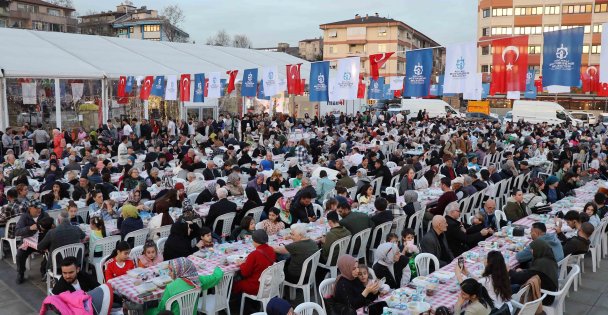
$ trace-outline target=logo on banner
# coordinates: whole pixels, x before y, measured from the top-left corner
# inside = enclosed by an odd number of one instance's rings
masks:
[[[556,51],[556,58],[560,59],[561,60],[565,59],[568,55],[568,49],[566,46],[565,48],[562,42],[561,47],[558,47]]]
[[[567,60],[568,54],[568,47],[564,47],[564,46],[562,42],[561,47],[556,48],[556,51],[555,55],[557,59],[550,63],[549,66],[551,70],[562,71],[572,71],[574,66],[575,62],[568,59]]]
[[[196,88],[195,93],[196,94],[202,95],[203,93],[203,87],[202,82],[199,81],[197,84]]]
[[[219,83],[217,82],[217,78],[215,77],[213,77],[209,85],[209,88],[212,89],[219,89],[220,87]]]
[[[422,75],[423,71],[423,67],[419,62],[418,64],[414,66],[414,74],[418,76]]]
[[[313,89],[316,91],[323,91],[327,90],[327,86],[325,83],[325,76],[321,73],[320,73],[317,78],[317,84],[313,85]]]
[[[427,77],[423,75],[424,69],[423,65],[418,62],[418,64],[414,66],[413,75],[408,78],[411,84],[419,85],[421,84],[425,84],[426,78]]]
[[[268,73],[268,77],[265,81],[267,85],[268,86],[277,84],[276,83],[274,79],[274,73],[273,71],[269,71]]]
[[[323,84],[324,85],[325,80],[325,76],[323,74],[319,74],[317,80],[319,84]]]
[[[352,81],[351,83],[351,73],[349,72],[344,72],[343,77],[343,81],[338,82],[338,86],[339,86],[342,88],[349,88],[353,86],[354,85]]]
[[[532,72],[528,72],[526,75],[526,82],[527,86],[529,83],[530,85],[531,79],[532,81],[534,76]]]
[[[248,88],[254,88],[253,75],[252,73],[249,73],[247,77],[247,82],[245,82],[245,87]]]
[[[463,57],[461,55],[461,58],[457,60],[456,65],[457,69],[459,70],[463,70],[465,66],[465,61]]]
[[[461,56],[456,62],[456,71],[449,73],[450,77],[454,79],[463,79],[469,76],[469,72],[464,70],[465,68],[465,61],[464,57]]]

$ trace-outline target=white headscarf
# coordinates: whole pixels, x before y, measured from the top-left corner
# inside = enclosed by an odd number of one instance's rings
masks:
[[[391,274],[395,277],[394,266],[394,256],[399,250],[398,246],[395,243],[387,242],[386,243],[380,244],[376,250],[374,255],[376,260],[375,263],[386,266],[389,270]]]

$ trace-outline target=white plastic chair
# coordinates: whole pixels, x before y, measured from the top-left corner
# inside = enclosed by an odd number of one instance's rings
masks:
[[[519,309],[519,313],[518,311],[517,314],[522,315],[535,315],[538,308],[541,304],[543,300],[547,295],[543,294],[539,299],[532,301],[526,303],[522,305],[519,301],[513,299],[512,298],[511,303],[513,306],[513,310]]]
[[[347,188],[348,195],[351,199],[355,200],[356,198],[357,190],[357,186],[353,186],[355,187],[352,187],[348,189]]]
[[[417,243],[420,244],[422,237],[422,227],[425,210],[423,209],[416,212],[409,218],[407,226],[408,228],[413,229],[416,234],[417,238]],[[400,236],[400,234],[397,235]]]
[[[379,195],[380,197],[381,190],[381,186],[383,178],[384,177],[380,176],[373,179],[370,184],[371,184],[372,187],[374,187],[374,196],[378,197]]]
[[[321,218],[323,215],[324,211],[324,207],[321,206],[321,205],[314,203],[313,204],[313,208],[315,213],[317,217],[317,218]]]
[[[555,298],[552,304],[548,306],[547,305],[543,306],[543,310],[545,311],[546,315],[560,315],[564,314],[564,302],[567,294],[572,283],[576,277],[580,272],[580,267],[577,265],[572,265],[567,277],[566,281],[560,290],[556,292],[541,289],[541,293],[548,295],[554,296]]]
[[[15,229],[17,221],[19,220],[19,216],[18,216],[8,220],[5,226],[5,232],[3,237],[1,238],[0,243],[0,259],[3,259],[4,255],[4,243],[5,241],[9,243],[11,254],[13,259],[13,263],[16,264],[16,258],[17,250],[16,239],[13,234],[13,238],[9,238],[9,230],[11,225],[14,225],[13,229]]]
[[[98,283],[102,284],[106,282],[104,274],[105,270],[105,263],[110,259],[110,255],[108,255],[101,258],[100,259],[100,260],[96,262],[95,267],[95,272]]]
[[[313,302],[305,302],[301,304],[300,304],[294,309],[294,313],[300,315],[314,315],[316,311],[317,315],[326,315],[326,313],[324,309],[318,304]]]
[[[137,262],[138,258],[143,252],[143,245],[138,245],[140,246],[136,246],[132,249],[131,250],[129,254],[130,259],[134,261],[135,266],[137,266]]]
[[[319,293],[323,308],[326,312],[327,310],[324,303],[324,299],[326,298],[330,298],[333,293],[334,287],[336,280],[336,278],[331,278],[323,280],[319,286]]]
[[[567,269],[569,262],[571,258],[571,254],[569,254],[569,255],[565,257],[557,263],[558,267],[558,279],[559,285],[561,288],[561,286],[565,281],[567,274]]]
[[[283,270],[285,261],[280,261],[265,269],[259,279],[260,284],[257,295],[251,295],[246,293],[242,293],[240,313],[242,315],[243,313],[245,298],[258,301],[262,303],[263,312],[264,310],[265,312],[268,302],[274,297],[280,296],[281,283],[284,281],[285,277]]]
[[[88,222],[89,213],[89,209],[88,207],[84,207],[77,210],[77,214],[76,215],[81,217],[85,223]]]
[[[392,222],[393,228],[395,232],[395,234],[399,237],[401,237],[401,234],[405,227],[407,216],[404,215],[393,219]]]
[[[366,249],[367,245],[371,232],[371,228],[368,228],[352,236],[349,246],[348,254],[352,256],[358,260],[363,258],[365,262],[367,261],[366,256]],[[354,248],[358,239],[359,243],[359,248]],[[354,253],[357,249],[357,254]]]
[[[128,242],[129,239],[133,238],[134,240],[133,247],[144,245],[148,235],[151,229],[145,228],[128,233],[125,237],[124,240]]]
[[[227,315],[231,315],[229,304],[231,289],[233,283],[233,279],[234,273],[225,273],[222,279],[215,287],[215,294],[208,295],[208,290],[204,290],[201,297],[199,299],[198,310],[204,314],[217,314],[221,310],[226,310]]]
[[[385,189],[385,193],[388,195],[393,195],[397,196],[398,194],[398,192],[397,188],[392,187],[388,187]]]
[[[318,264],[321,251],[319,250],[306,259],[303,263],[302,272],[297,283],[292,283],[286,280],[283,283],[283,288],[289,287],[290,291],[290,296],[291,300],[295,299],[295,291],[298,289],[302,289],[304,297],[304,302],[311,302],[310,293],[310,289],[315,287],[315,275]],[[308,272],[308,279],[306,279],[306,275]]]
[[[395,162],[391,161],[390,161],[386,163],[386,165],[389,169],[394,168],[398,166]]]
[[[155,229],[151,229],[148,238],[151,239],[156,240],[162,238],[168,237],[170,233],[171,227],[173,225],[166,225]]]
[[[113,235],[100,239],[95,242],[89,244],[89,255],[87,261],[89,265],[96,267],[101,258],[102,257],[109,256],[116,247],[117,244],[121,239],[120,235]],[[101,247],[101,257],[95,257],[94,256],[94,252],[96,247]]]
[[[178,303],[179,311],[179,315],[192,315],[195,310],[195,304],[199,294],[199,288],[196,288],[180,293],[168,299],[165,306],[165,310],[171,311],[172,304],[176,302]]]
[[[399,184],[400,175],[399,174],[394,176],[393,176],[390,183],[390,187],[395,188],[397,187],[397,184]],[[387,193],[388,195],[388,192]]]
[[[598,269],[599,268],[602,256],[602,233],[608,221],[602,221],[598,227],[594,231],[590,237],[589,253],[591,251],[592,264],[592,268],[593,272],[596,272],[596,264]]]
[[[608,253],[608,234],[606,230],[608,227],[608,223],[602,226],[603,228],[601,235],[602,254],[602,258],[604,258]],[[603,223],[604,221],[608,222],[608,220],[607,218],[603,218],[602,221]]]
[[[252,215],[254,219],[255,222],[260,222],[260,220],[264,207],[265,206],[261,206],[248,210],[245,214],[245,216]]]
[[[418,276],[427,276],[430,272],[430,266],[431,260],[434,264],[434,267],[437,271],[440,267],[439,261],[435,255],[428,253],[419,253],[415,258],[415,263],[417,271]]]
[[[374,261],[374,253],[378,245],[381,244],[385,241],[387,237],[390,232],[392,225],[392,221],[388,221],[390,222],[383,223],[373,228],[370,250],[370,258],[369,256],[370,261]],[[376,246],[376,242],[378,238],[378,237],[380,237],[379,243]]]
[[[59,266],[57,259],[59,255],[63,259],[67,257],[74,257],[78,258],[79,254],[80,254],[79,266],[83,266],[85,251],[85,247],[83,243],[74,243],[57,248],[52,252],[50,257],[52,264],[51,270],[47,270],[47,295],[51,295],[52,287],[55,281],[61,277],[61,274],[56,274]]]
[[[332,262],[332,258],[334,257],[334,253],[337,249],[338,254],[337,257],[340,257],[346,254],[351,237],[347,236],[337,240],[332,243],[329,251],[328,260],[324,263],[319,262],[318,267],[320,267],[329,270],[332,278],[337,278],[337,258],[335,262]]]
[[[231,227],[236,214],[236,213],[232,212],[230,213],[224,214],[216,218],[214,224],[213,222],[213,227],[212,231],[216,231],[216,227],[219,221],[223,222],[222,223],[222,239],[225,239],[225,237],[230,235],[231,231]]]
[[[169,237],[162,237],[156,241],[157,243],[157,244],[158,251],[161,255],[164,251],[165,244],[168,238]]]
[[[497,227],[497,231],[501,229],[501,221],[507,221],[506,213],[501,210],[495,210],[495,218]]]

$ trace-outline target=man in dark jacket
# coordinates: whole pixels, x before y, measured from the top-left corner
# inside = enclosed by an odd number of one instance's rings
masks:
[[[293,201],[290,211],[294,219],[294,222],[299,220],[302,223],[307,223],[316,221],[317,215],[314,210],[314,207],[312,201],[313,198],[311,192],[303,192],[298,199]]]
[[[455,258],[449,247],[446,238],[445,232],[447,231],[448,225],[446,220],[443,216],[437,215],[432,218],[432,227],[430,231],[425,234],[421,240],[421,252],[426,253],[430,253],[439,259],[440,266],[435,266],[430,270],[436,270],[450,263]]]
[[[425,220],[431,221],[432,217],[428,215],[443,215],[445,208],[448,204],[452,202],[457,201],[457,197],[455,192],[451,188],[451,181],[448,177],[444,177],[440,179],[441,184],[441,188],[444,193],[440,196],[435,206],[429,209],[425,215]]]
[[[589,239],[594,230],[594,226],[589,222],[585,222],[581,224],[576,236],[567,239],[563,232],[560,231],[557,235],[562,243],[564,257],[573,254],[571,255],[585,254],[589,249],[590,243]]]
[[[52,254],[55,249],[67,245],[78,243],[85,238],[85,233],[77,226],[72,225],[67,210],[61,210],[59,218],[60,224],[55,228],[50,230],[38,244],[37,250],[42,251],[48,250]],[[47,269],[52,268],[52,257],[48,260]],[[84,253],[80,254],[84,256]],[[59,265],[60,261],[58,261]]]
[[[73,292],[77,290],[82,290],[87,292],[99,286],[99,284],[96,279],[80,269],[77,258],[71,256],[63,259],[61,266],[61,278],[58,280],[53,288],[52,293],[55,295],[68,291]]]
[[[42,205],[38,202],[31,202],[29,205],[28,211],[22,214],[17,223],[15,229],[15,235],[24,238],[34,236],[38,232],[40,232],[40,227],[38,223],[43,219],[49,217],[46,213],[42,212]],[[33,248],[29,247],[25,249],[19,249],[16,256],[17,270],[18,274],[16,279],[18,285],[24,282],[25,265],[27,258],[31,254],[37,250]],[[41,274],[46,270],[46,263],[41,264]]]
[[[453,202],[447,206],[447,214],[445,217],[448,227],[446,232],[445,232],[448,245],[454,256],[458,256],[472,247],[476,246],[479,241],[483,240],[485,236],[489,234],[490,230],[485,228],[480,230],[481,231],[468,234],[465,226],[459,221],[460,211],[458,204],[459,203]]]
[[[237,208],[236,204],[226,199],[228,193],[225,188],[219,188],[216,192],[218,197],[218,201],[210,206],[209,212],[205,221],[205,225],[212,229],[214,223],[219,216],[229,213],[236,213]],[[218,225],[214,231],[218,235],[222,235],[222,226]]]
[[[337,211],[341,218],[340,225],[344,226],[353,236],[358,233],[366,229],[375,227],[373,223],[368,215],[360,212],[352,212],[350,205],[346,202],[342,202],[338,204]],[[360,246],[359,240],[354,244],[350,244],[349,247],[357,249],[353,254],[358,254],[358,249]],[[371,230],[370,232],[370,239],[371,237]]]
[[[387,166],[383,164],[382,160],[378,159],[374,163],[375,169],[370,175],[377,177],[382,177],[381,187],[383,188],[390,187],[390,185],[392,178],[392,174],[390,170]]]

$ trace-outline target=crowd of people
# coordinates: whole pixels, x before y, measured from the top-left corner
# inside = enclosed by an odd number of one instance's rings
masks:
[[[294,283],[300,278],[306,259],[320,250],[320,261],[340,269],[330,304],[334,314],[354,314],[361,306],[377,313],[379,295],[408,284],[418,273],[412,261],[420,251],[437,256],[441,268],[497,231],[495,189],[498,181],[530,173],[524,188],[511,190],[504,208],[507,221],[514,222],[561,199],[574,194],[574,189],[593,178],[608,179],[608,143],[604,127],[551,126],[544,124],[471,122],[450,118],[429,119],[422,113],[420,120],[407,121],[402,114],[391,116],[387,113],[366,111],[348,115],[301,118],[247,114],[241,118],[226,115],[204,121],[184,120],[108,120],[100,129],[89,132],[52,130],[52,137],[40,126],[33,131],[30,127],[8,128],[2,136],[2,171],[0,175],[0,224],[18,217],[16,224],[6,226],[8,238],[38,236],[38,248],[20,247],[17,254],[17,284],[24,282],[26,260],[33,252],[48,252],[65,245],[88,241],[89,246],[115,232],[123,238],[105,264],[104,281],[119,277],[136,267],[150,267],[168,260],[172,279],[158,305],[146,305],[149,315],[162,310],[169,297],[196,287],[210,287],[186,257],[200,250],[213,247],[225,240],[251,240],[255,250],[238,263],[240,270],[232,289],[231,300],[238,305],[241,293],[257,294],[261,272],[279,260],[285,260],[285,280]],[[547,290],[557,289],[557,261],[568,255],[588,252],[590,236],[608,211],[607,195],[599,191],[581,213],[573,210],[563,216],[568,224],[549,234],[544,223],[534,223],[531,234],[533,242],[517,254],[519,269],[508,271],[501,252],[489,252],[482,278],[474,279],[464,267],[456,269],[461,291],[454,313],[487,314],[496,309],[512,308],[509,301],[514,291],[534,276],[540,277],[540,287]],[[406,227],[400,235],[390,233],[387,238],[370,239],[368,244],[351,244],[353,248],[375,249],[372,261],[364,262],[348,255],[329,257],[331,245],[341,239],[407,215],[408,219],[423,210],[424,233]],[[53,293],[94,290],[100,282],[73,257],[64,257],[60,264],[62,277],[54,283]],[[132,240],[123,239],[129,233],[146,227],[153,229],[172,226],[162,249],[154,239],[146,241],[141,256],[131,259]],[[458,201],[484,190],[484,202],[468,222],[462,222]],[[439,186],[442,192],[436,201],[422,206],[418,199],[419,191]],[[215,219],[227,213],[236,213],[231,235],[224,235]],[[308,234],[307,223],[327,222],[327,233],[317,240]],[[278,235],[289,227],[288,245],[270,244],[269,236]],[[260,223],[244,213],[263,206]],[[527,161],[532,158],[546,158],[548,167],[531,166]],[[128,192],[128,200],[121,202],[110,197],[115,192]],[[317,286],[329,274],[319,267],[315,275]],[[281,155],[289,169],[281,171],[274,158]],[[40,269],[44,280],[51,264],[46,258]],[[208,214],[201,217],[196,207],[210,203]],[[486,156],[500,156],[499,164],[485,164]],[[283,188],[298,188],[294,197],[285,197]],[[397,193],[386,193],[396,175]],[[375,209],[371,215],[356,210],[364,205]],[[276,299],[277,309],[290,311],[284,301]],[[247,201],[240,207],[230,198],[239,196]],[[381,176],[379,195],[371,182]],[[88,210],[83,217],[76,202],[82,202]],[[78,226],[90,225],[89,236]],[[171,214],[174,207],[182,209],[178,217]],[[31,139],[25,147],[19,139]],[[323,212],[316,211],[315,203],[323,207]],[[54,221],[48,213],[59,212]],[[550,175],[545,178],[538,176],[539,171]],[[66,206],[61,200],[72,199]],[[314,167],[322,170],[313,175]],[[183,176],[179,182],[173,176]]]

